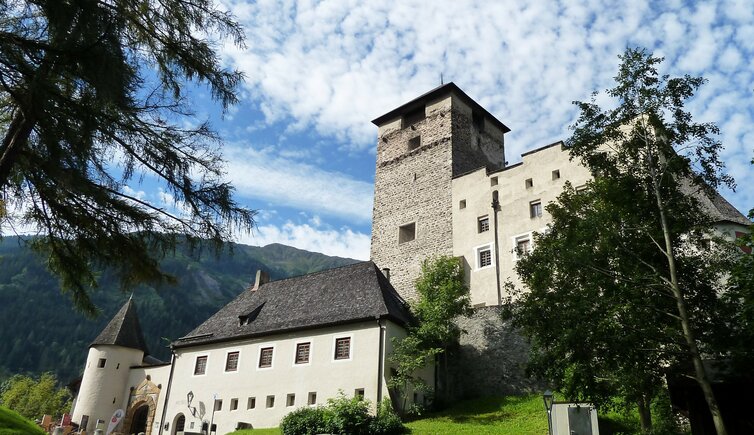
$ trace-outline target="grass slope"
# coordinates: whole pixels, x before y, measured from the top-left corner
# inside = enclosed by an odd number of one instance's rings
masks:
[[[34,423],[26,419],[17,413],[4,407],[0,407],[0,435],[15,435],[20,434],[39,435],[43,435],[46,433]]]
[[[454,406],[440,412],[427,414],[422,418],[406,423],[412,434],[498,434],[542,435],[547,433],[548,428],[546,412],[544,410],[541,396],[537,395],[519,397],[515,396],[483,398],[461,402]]]

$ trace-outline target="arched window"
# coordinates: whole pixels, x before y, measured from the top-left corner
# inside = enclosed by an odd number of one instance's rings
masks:
[[[174,420],[173,435],[180,435],[184,432],[185,426],[185,417],[183,413],[179,413]]]

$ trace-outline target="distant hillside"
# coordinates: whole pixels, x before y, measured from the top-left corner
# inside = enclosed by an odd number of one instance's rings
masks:
[[[85,361],[89,344],[130,295],[119,292],[119,285],[107,271],[102,271],[99,289],[93,295],[93,299],[102,312],[98,319],[92,320],[73,310],[70,300],[60,290],[57,279],[46,270],[43,260],[16,238],[8,237],[0,240],[0,356],[0,380],[9,374],[54,371],[63,383],[79,375]],[[226,250],[218,257],[208,253],[197,259],[187,256],[183,249],[162,260],[162,267],[180,280],[177,285],[160,288],[140,287],[134,290],[134,297],[150,353],[160,359],[169,360],[169,350],[166,346],[173,340],[187,333],[236,296],[252,282],[257,270],[262,269],[270,273],[272,279],[291,277],[353,263],[357,260],[328,256],[277,244],[260,247],[232,244],[232,254]]]

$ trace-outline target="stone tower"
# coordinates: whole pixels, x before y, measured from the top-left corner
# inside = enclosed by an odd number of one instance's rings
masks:
[[[470,171],[484,167],[490,172],[504,168],[504,134],[510,130],[452,82],[441,86],[373,120],[378,127],[378,134],[372,231],[371,258],[380,268],[390,268],[391,283],[405,298],[412,299],[415,295],[413,283],[420,273],[422,260],[435,255],[453,255],[452,218],[453,203],[451,183],[453,179]]]
[[[104,429],[115,411],[123,406],[123,397],[128,385],[130,367],[142,364],[144,357],[148,352],[138,320],[133,300],[129,299],[92,343],[90,347],[78,395],[73,407],[72,421],[81,425],[83,417],[86,423],[82,428],[93,434],[97,420],[105,420]]]

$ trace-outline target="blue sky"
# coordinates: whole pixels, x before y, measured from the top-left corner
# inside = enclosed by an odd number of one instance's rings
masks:
[[[368,259],[376,140],[376,128],[370,120],[440,84],[440,76],[454,82],[513,130],[506,137],[506,157],[510,164],[520,160],[520,153],[567,137],[576,115],[572,100],[587,100],[592,91],[610,87],[618,66],[618,56],[627,46],[643,46],[666,58],[663,73],[700,75],[710,80],[687,106],[698,120],[718,123],[725,148],[721,156],[738,184],[738,191],[723,194],[744,213],[754,206],[754,170],[749,162],[754,155],[754,9],[748,0],[695,2],[673,1],[499,1],[362,1],[263,1],[222,0],[246,28],[246,49],[228,44],[220,47],[225,63],[246,73],[240,103],[221,119],[217,105],[199,91],[195,104],[200,115],[210,118],[225,141],[223,152],[228,163],[227,177],[235,184],[237,201],[260,211],[254,234],[239,236],[239,242],[257,245],[278,242],[328,254]],[[145,197],[156,201],[161,194],[147,184],[130,187]]]

